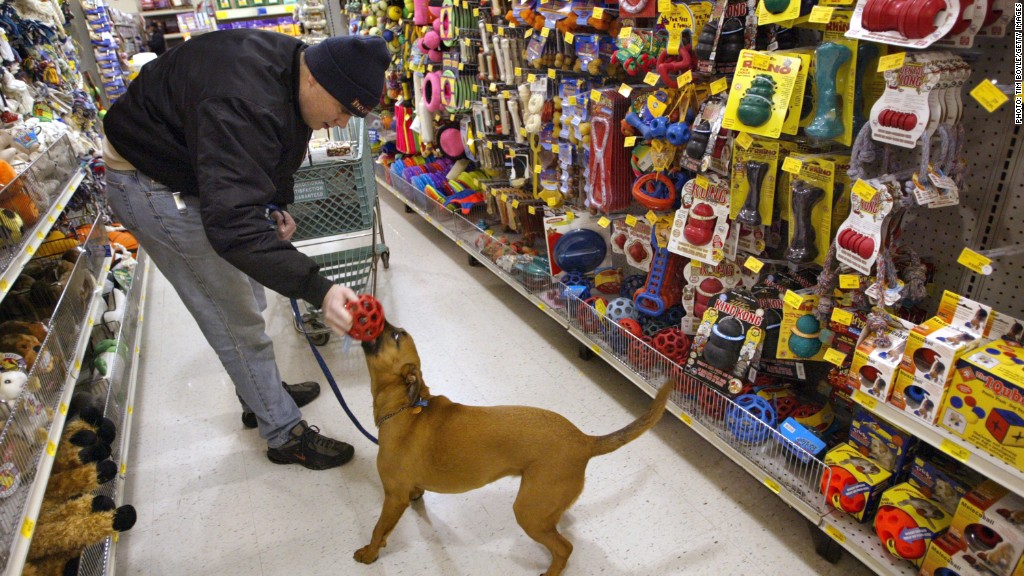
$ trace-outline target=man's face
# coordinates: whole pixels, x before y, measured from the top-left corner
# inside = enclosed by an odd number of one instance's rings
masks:
[[[300,85],[299,98],[300,109],[304,121],[311,129],[326,129],[336,126],[340,128],[346,127],[352,115],[346,108],[320,85],[313,76],[309,73],[308,80]]]

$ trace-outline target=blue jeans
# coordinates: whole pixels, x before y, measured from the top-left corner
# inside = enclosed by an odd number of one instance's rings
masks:
[[[106,195],[110,207],[123,226],[134,235],[146,253],[169,281],[199,326],[208,343],[212,346],[232,381],[245,410],[253,412],[257,418],[260,434],[273,448],[289,440],[289,431],[302,419],[298,407],[282,386],[271,339],[266,333],[262,311],[266,306],[266,297],[263,287],[219,256],[209,243],[200,217],[199,198],[192,196],[181,196],[186,208],[184,213],[177,208],[170,188],[136,171],[119,171],[106,169]]]

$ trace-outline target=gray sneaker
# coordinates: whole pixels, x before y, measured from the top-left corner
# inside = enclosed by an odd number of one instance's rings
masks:
[[[277,464],[300,464],[308,469],[317,470],[322,470],[340,466],[351,460],[354,454],[354,448],[349,444],[335,440],[322,435],[317,427],[307,425],[305,421],[300,421],[291,431],[291,439],[280,447],[267,449],[268,459]]]

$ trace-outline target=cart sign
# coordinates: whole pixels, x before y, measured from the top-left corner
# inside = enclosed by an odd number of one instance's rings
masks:
[[[305,202],[323,199],[328,196],[327,182],[323,179],[318,178],[300,182],[296,182],[294,188],[294,202]]]

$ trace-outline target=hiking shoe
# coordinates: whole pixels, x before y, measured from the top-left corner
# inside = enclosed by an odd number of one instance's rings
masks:
[[[319,429],[314,426],[307,426],[306,421],[300,421],[291,431],[291,439],[282,446],[275,448],[268,448],[267,453],[268,459],[277,464],[300,464],[308,469],[321,470],[332,468],[347,463],[354,456],[354,448],[350,445],[321,435]]]
[[[302,407],[308,404],[318,397],[320,393],[320,385],[315,382],[306,382],[295,384],[289,384],[281,382],[285,389],[295,402],[298,407]],[[244,427],[249,428],[256,428],[258,424],[255,414],[251,412],[244,411],[242,415],[242,422]]]

